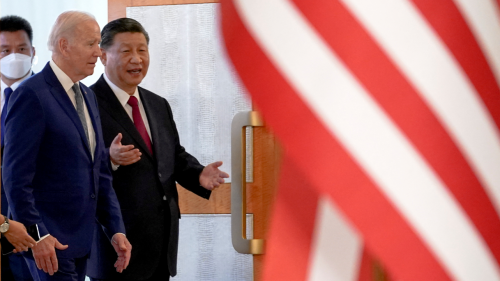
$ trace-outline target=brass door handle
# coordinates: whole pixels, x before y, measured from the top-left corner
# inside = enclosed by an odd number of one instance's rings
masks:
[[[263,122],[256,111],[242,112],[235,115],[232,121],[231,130],[231,163],[232,167],[231,198],[231,226],[232,242],[233,246],[237,252],[245,254],[264,254],[264,239],[247,239],[246,236],[246,132],[245,127],[250,126],[263,126]]]

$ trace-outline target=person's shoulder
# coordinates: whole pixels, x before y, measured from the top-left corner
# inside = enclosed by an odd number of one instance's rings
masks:
[[[139,91],[141,96],[141,98],[147,99],[154,102],[166,102],[166,99],[146,89],[139,86],[138,87]]]
[[[30,92],[36,93],[36,92],[45,87],[46,87],[46,83],[44,77],[42,73],[38,73],[34,75],[33,75],[21,83],[15,92],[19,93]]]
[[[114,95],[114,94],[111,88],[107,83],[104,78],[102,74],[101,77],[93,84],[89,87],[93,92],[99,101],[100,100],[106,100],[110,98],[110,96]]]
[[[88,87],[93,90],[95,93],[97,88],[98,89],[100,89],[98,88],[103,87],[108,84],[106,82],[103,75],[101,75],[97,81],[93,84]]]
[[[44,74],[41,72],[35,73],[37,74],[32,75],[20,84],[20,87],[24,85],[37,85],[35,84],[42,85],[39,83],[44,82],[45,82]]]
[[[88,87],[93,91],[95,92],[96,87],[96,83],[93,84]]]

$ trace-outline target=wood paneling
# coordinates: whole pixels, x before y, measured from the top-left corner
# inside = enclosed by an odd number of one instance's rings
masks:
[[[209,200],[204,199],[183,188],[179,185],[177,185],[179,196],[179,204],[182,214],[231,214],[231,206],[230,202],[231,198],[231,185],[228,183],[222,185],[212,192]]]
[[[126,7],[132,7],[132,0],[108,0],[108,22],[109,22],[116,19],[126,17]]]

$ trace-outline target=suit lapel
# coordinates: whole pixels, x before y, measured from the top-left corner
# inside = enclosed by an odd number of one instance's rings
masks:
[[[89,144],[82,124],[80,120],[77,112],[67,93],[62,86],[52,69],[48,63],[42,71],[44,74],[46,82],[51,86],[50,92],[54,97],[61,107],[72,121],[77,129],[79,133],[83,143],[87,150],[89,157],[91,157],[90,153]]]
[[[103,77],[103,76],[96,82],[95,87],[95,92],[97,96],[101,97],[99,103],[102,108],[123,128],[125,132],[131,136],[146,155],[153,159],[153,157],[143,139],[136,128],[132,120],[129,116],[116,96]],[[150,128],[152,127],[151,123],[150,123]],[[147,121],[151,122],[150,119]]]

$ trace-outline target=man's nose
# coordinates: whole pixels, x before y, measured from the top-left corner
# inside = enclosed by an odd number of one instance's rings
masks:
[[[134,63],[142,63],[142,59],[139,54],[138,52],[133,52],[131,62]]]
[[[102,54],[101,50],[99,46],[98,45],[95,51],[95,55],[99,57],[103,56],[102,55]]]

